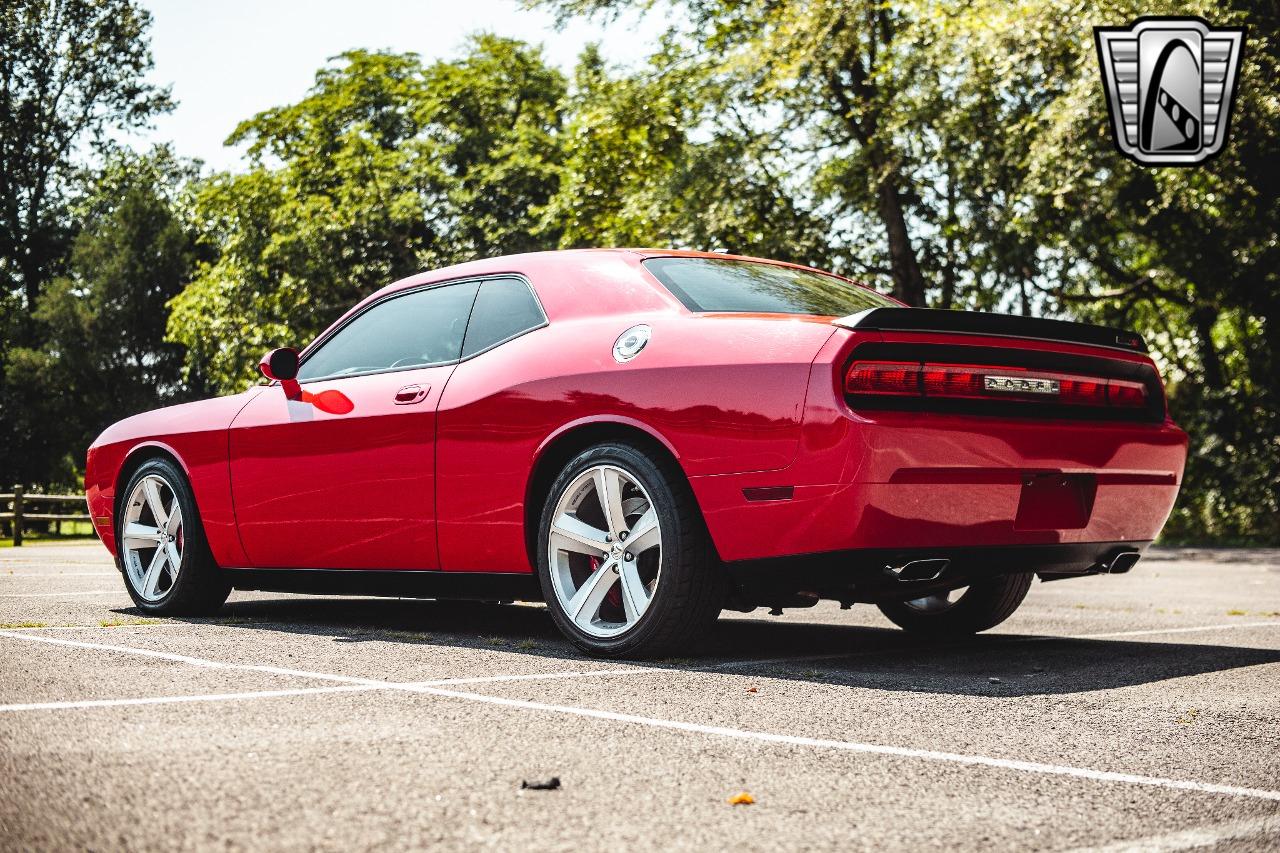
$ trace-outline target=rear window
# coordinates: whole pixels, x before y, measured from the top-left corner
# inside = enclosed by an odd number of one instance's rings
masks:
[[[870,290],[818,272],[749,261],[712,258],[654,258],[643,261],[646,268],[692,312],[747,312],[804,314],[845,316],[873,308],[899,306],[897,302]]]

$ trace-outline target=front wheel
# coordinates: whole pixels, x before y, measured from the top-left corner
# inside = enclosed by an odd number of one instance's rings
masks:
[[[538,544],[538,575],[550,611],[558,627],[577,647],[591,654],[610,657],[655,656],[686,649],[714,622],[725,596],[724,579],[690,489],[675,464],[636,446],[610,442],[587,449],[569,463],[554,482],[541,517]]]
[[[999,624],[1011,616],[1025,598],[1034,577],[1029,572],[1002,576],[973,584],[967,587],[907,601],[880,603],[879,608],[884,615],[897,625],[911,632],[935,636],[963,636],[986,630]]]
[[[126,497],[119,507],[117,529],[119,561],[129,594],[139,609],[154,615],[206,615],[219,609],[229,595],[231,587],[223,572],[214,562],[206,541],[191,490],[182,472],[169,460],[157,458],[144,463],[134,474],[123,493]]]

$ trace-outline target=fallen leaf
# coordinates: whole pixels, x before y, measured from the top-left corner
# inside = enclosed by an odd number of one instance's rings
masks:
[[[755,803],[754,797],[750,793],[742,792],[728,799],[728,803],[732,805],[750,805]]]
[[[751,693],[756,693],[758,692],[758,688],[754,687],[748,687],[750,688],[746,688],[746,692]]]

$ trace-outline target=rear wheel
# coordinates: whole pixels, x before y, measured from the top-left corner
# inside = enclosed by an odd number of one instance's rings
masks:
[[[882,613],[894,623],[911,632],[937,636],[958,636],[976,633],[998,625],[1012,615],[1025,597],[1033,580],[1033,574],[1023,573],[1002,576],[973,584],[967,587],[907,601],[881,603],[879,607]]]
[[[231,585],[213,559],[206,542],[191,490],[181,471],[167,459],[154,459],[143,464],[133,476],[124,491],[125,499],[119,506],[117,529],[119,560],[129,594],[140,610],[157,615],[198,615],[216,612],[230,594]]]
[[[725,596],[723,575],[690,491],[678,469],[669,461],[629,444],[611,443],[594,446],[572,459],[553,484],[541,517],[538,545],[538,574],[549,609],[560,630],[578,647],[591,654],[614,657],[663,655],[677,649],[686,650],[715,620]]]

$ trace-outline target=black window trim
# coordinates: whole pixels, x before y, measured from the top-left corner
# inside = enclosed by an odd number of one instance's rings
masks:
[[[480,288],[485,281],[515,279],[521,281],[529,290],[542,317],[542,322],[519,332],[465,357],[426,365],[414,365],[331,375],[299,380],[300,385],[324,381],[337,381],[351,378],[455,365],[470,360],[526,334],[548,326],[550,321],[536,289],[524,274],[515,272],[469,276],[427,283],[391,292],[365,306],[340,325],[333,328],[307,345],[301,354],[299,368],[330,339],[373,308],[394,299],[420,292],[446,286],[476,283],[477,287],[463,334],[464,346],[476,300],[479,296]]]

